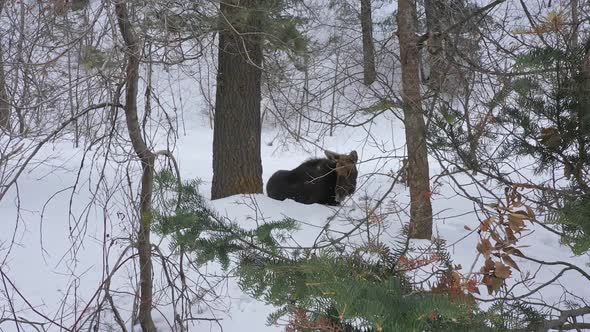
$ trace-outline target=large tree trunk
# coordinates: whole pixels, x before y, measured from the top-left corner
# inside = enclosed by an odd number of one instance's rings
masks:
[[[361,16],[360,18],[361,22],[363,46],[363,58],[364,78],[364,82],[367,86],[371,84],[376,80],[375,57],[374,53],[373,30],[372,32],[373,25],[371,11],[371,0],[361,0]]]
[[[140,45],[130,22],[126,6],[123,0],[115,2],[115,7],[119,28],[125,42],[127,59],[126,76],[125,107],[126,122],[132,146],[142,165],[142,175],[140,195],[140,213],[139,228],[137,238],[137,245],[140,267],[140,300],[138,318],[143,332],[155,332],[156,328],[151,315],[153,290],[150,232],[152,217],[152,199],[155,155],[149,148],[143,139],[141,128],[139,124],[137,109],[137,102],[140,56]]]
[[[421,102],[419,67],[419,51],[417,43],[416,27],[415,23],[416,7],[416,0],[399,0],[398,5],[398,11],[397,20],[400,45],[400,55],[402,70],[403,108],[408,155],[408,179],[410,190],[411,205],[410,210],[410,234],[411,238],[430,239],[432,234],[432,210],[430,198],[429,173],[429,168],[427,156],[426,131]]]
[[[261,136],[260,106],[261,100],[261,72],[262,54],[260,28],[260,17],[254,10],[257,4],[256,0],[228,0],[220,3],[222,17],[219,38],[218,69],[214,120],[212,200],[237,194],[252,193],[262,193],[262,170],[260,150]]]

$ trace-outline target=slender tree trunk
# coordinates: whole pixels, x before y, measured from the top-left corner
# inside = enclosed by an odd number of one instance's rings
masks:
[[[123,0],[118,0],[115,5],[119,28],[125,42],[127,59],[125,101],[125,111],[127,127],[134,151],[141,161],[142,169],[142,175],[140,195],[140,217],[137,244],[140,266],[140,298],[138,319],[142,328],[143,332],[155,332],[156,330],[151,314],[153,289],[151,251],[150,234],[154,168],[155,155],[148,147],[142,137],[142,131],[139,123],[137,109],[138,82],[139,78],[140,48],[138,40],[131,25],[126,6]]]
[[[416,10],[416,0],[399,0],[397,18],[401,65],[402,69],[403,108],[408,155],[408,179],[410,190],[411,205],[410,210],[410,236],[413,238],[430,239],[432,234],[432,210],[430,198],[429,171],[426,142],[426,131],[421,102],[419,67],[419,52],[417,40],[415,20]]]
[[[373,26],[371,10],[371,0],[361,0],[361,22],[363,46],[363,56],[364,78],[364,82],[366,85],[370,85],[376,80],[375,57],[374,53],[373,30]]]
[[[22,105],[28,97],[28,84],[29,80],[27,79],[28,71],[27,67],[28,65],[24,58],[24,43],[26,34],[25,29],[25,17],[26,11],[25,9],[26,5],[24,1],[21,1],[19,7],[19,38],[17,44],[16,59],[18,64],[14,74],[13,93],[13,98],[16,99],[19,83],[22,82],[22,91],[19,102],[15,104],[14,110],[17,116],[19,124],[19,135],[25,135],[27,131],[26,116]],[[19,75],[20,72],[22,75],[22,79]],[[18,67],[18,66],[20,66],[20,71]]]
[[[10,131],[11,124],[10,119],[10,104],[8,94],[6,89],[6,85],[4,69],[3,54],[2,45],[0,42],[0,129],[6,131]],[[1,6],[2,2],[0,0],[0,14],[2,8]]]
[[[10,104],[6,87],[4,68],[3,54],[2,43],[0,39],[0,129],[6,131],[10,131],[10,125],[11,127],[10,118]],[[0,0],[0,15],[4,8],[6,0]]]
[[[330,113],[330,127],[329,136],[333,136],[333,131],[335,124],[335,114],[336,100],[336,96],[338,89],[338,80],[339,60],[340,50],[339,47],[336,51],[336,55],[334,73],[333,85],[332,98]]]
[[[443,23],[445,11],[445,0],[425,0],[426,25],[429,35],[427,51],[428,55],[429,73],[428,85],[435,91],[439,91],[444,83],[445,76],[447,71],[446,63],[442,49],[442,36],[439,35],[443,30]]]
[[[580,105],[577,109],[577,120],[580,132],[585,133],[590,132],[590,124],[587,122],[590,117],[590,38],[586,38],[584,45],[585,52],[581,66],[581,72],[580,97],[581,95]],[[578,160],[580,161],[588,159],[588,155],[589,141],[582,135],[578,135]],[[574,167],[573,174],[580,186],[586,191],[588,191],[588,187],[585,181],[581,177],[582,171],[582,163],[578,162]]]
[[[262,193],[262,168],[260,151],[261,135],[260,107],[261,103],[261,71],[262,57],[261,36],[258,32],[260,27],[260,15],[254,12],[257,0],[227,0],[220,3],[222,16],[219,37],[218,70],[214,121],[212,200],[237,194],[250,193]]]
[[[571,14],[572,28],[570,40],[570,47],[574,48],[577,47],[578,43],[578,39],[579,19],[579,1],[577,0],[571,0],[570,7],[571,5]]]

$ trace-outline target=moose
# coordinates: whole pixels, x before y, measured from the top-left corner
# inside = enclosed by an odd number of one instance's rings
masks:
[[[317,158],[308,160],[292,170],[280,170],[274,173],[267,182],[266,190],[269,197],[278,200],[292,199],[300,203],[307,204],[312,204],[317,203],[327,205],[338,206],[344,200],[346,196],[352,195],[356,189],[357,170],[356,165],[358,158],[357,152],[354,150],[347,154],[339,154],[325,149],[324,153],[327,158]]]

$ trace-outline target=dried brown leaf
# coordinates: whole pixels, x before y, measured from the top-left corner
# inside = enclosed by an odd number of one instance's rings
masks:
[[[514,248],[511,253],[512,255],[521,257],[525,257],[524,255],[519,249],[515,248]]]
[[[491,286],[494,293],[497,293],[500,289],[501,287],[504,283],[504,279],[498,278],[493,278],[493,282]]]
[[[516,216],[515,214],[510,214],[509,216],[509,220],[508,224],[510,228],[511,229],[516,233],[517,233],[521,232],[524,228],[524,219]]]
[[[491,258],[487,258],[484,264],[485,265],[481,267],[480,271],[482,274],[489,275],[493,270],[495,266],[495,265]]]
[[[527,212],[520,210],[518,211],[514,211],[510,213],[510,216],[512,216],[516,218],[524,219],[528,219],[529,217]]]
[[[533,210],[528,206],[526,207],[527,213],[527,214],[529,218],[531,221],[535,219],[535,214]]]
[[[495,262],[495,268],[494,275],[497,277],[505,279],[510,277],[512,271],[511,271],[510,267],[506,265],[501,262]]]
[[[507,245],[504,241],[500,241],[498,242],[494,245],[494,249],[496,250],[500,250],[501,249]]]
[[[499,234],[494,230],[491,230],[490,233],[491,238],[497,242],[501,242],[503,241]]]
[[[488,275],[483,277],[482,283],[487,286],[489,296],[490,295],[491,295],[499,290],[503,283],[503,279]]]
[[[477,248],[478,252],[480,252],[485,258],[489,258],[491,252],[493,247],[488,239],[482,239],[478,244],[476,248]]]
[[[491,221],[490,222],[490,218],[488,218],[480,222],[479,229],[481,231],[485,232],[489,230]]]
[[[517,240],[514,234],[514,233],[510,227],[505,227],[505,231],[507,238],[508,242],[511,243],[516,243]]]
[[[513,268],[521,272],[521,271],[513,259],[507,254],[502,254],[502,259],[504,263]]]

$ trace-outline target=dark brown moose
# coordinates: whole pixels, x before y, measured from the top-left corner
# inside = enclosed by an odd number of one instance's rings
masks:
[[[357,152],[353,150],[348,154],[340,154],[327,150],[324,151],[327,158],[317,158],[306,161],[296,168],[292,170],[280,170],[274,173],[268,181],[266,187],[267,195],[272,198],[279,200],[292,199],[300,203],[309,204],[316,203],[330,205],[339,205],[344,200],[346,196],[352,195],[356,189],[357,170],[356,165],[358,158]]]

